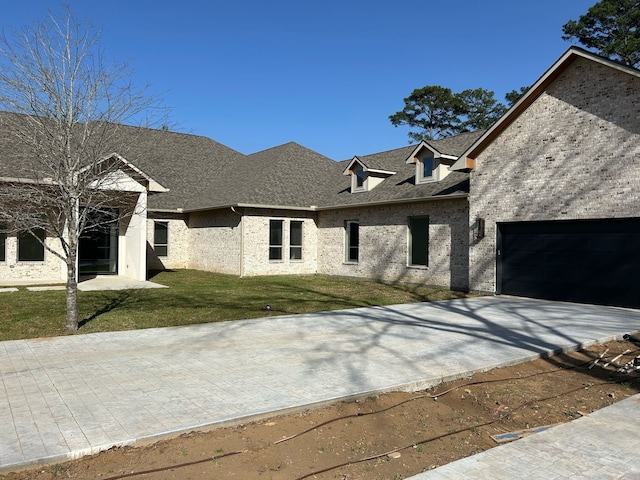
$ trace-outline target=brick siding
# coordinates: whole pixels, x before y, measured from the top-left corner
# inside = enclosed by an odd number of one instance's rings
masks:
[[[64,262],[58,257],[49,251],[45,249],[43,262],[20,262],[17,260],[18,256],[18,243],[16,235],[10,235],[6,237],[5,248],[5,261],[0,263],[0,279],[5,282],[14,280],[19,281],[58,281],[66,279],[66,267]],[[59,251],[60,242],[57,238],[47,237],[45,241],[48,246]]]
[[[495,268],[496,222],[640,217],[640,78],[584,59],[578,59],[550,85],[544,93],[491,143],[476,159],[476,169],[471,173],[470,222],[483,217],[486,223],[486,238],[470,244],[470,289],[493,292],[496,287]]]
[[[434,201],[327,211],[319,212],[318,272],[324,274],[445,286],[464,290],[468,288],[468,206],[466,199]],[[408,267],[408,220],[409,216],[429,216],[429,267]],[[360,249],[358,264],[345,262],[345,222],[349,220],[359,220]]]
[[[244,211],[243,224],[243,235],[244,243],[242,275],[248,276],[259,275],[298,274],[312,274],[317,272],[317,254],[318,232],[315,213],[254,209],[248,209]],[[271,219],[278,220],[283,220],[283,237],[282,260],[269,260],[269,224]],[[302,260],[290,259],[290,229],[291,221],[303,221],[302,231],[303,237]]]

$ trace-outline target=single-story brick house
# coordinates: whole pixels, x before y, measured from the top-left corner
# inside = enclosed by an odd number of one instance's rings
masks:
[[[126,152],[116,152],[139,175],[131,175],[142,187],[140,194],[147,206],[136,221],[146,225],[145,237],[126,247],[127,227],[101,242],[109,243],[110,273],[119,274],[166,268],[192,268],[241,275],[302,274],[315,273],[440,285],[460,289],[640,307],[640,77],[640,72],[577,48],[570,48],[493,127],[488,129],[336,162],[293,142],[246,156],[207,138],[161,130],[122,129],[123,139],[132,136]],[[38,262],[20,262],[16,255],[20,238],[1,239],[0,280],[25,276],[25,271],[47,263],[47,256]],[[85,273],[92,273],[91,268],[105,259],[84,258]],[[58,278],[55,266],[37,275]],[[0,181],[11,176],[0,167]],[[146,255],[131,255],[146,246]]]

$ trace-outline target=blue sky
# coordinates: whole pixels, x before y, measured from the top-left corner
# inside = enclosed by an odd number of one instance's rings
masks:
[[[101,33],[106,57],[130,61],[135,70],[133,81],[138,88],[150,83],[153,92],[162,93],[172,112],[173,130],[206,136],[246,154],[294,141],[336,160],[392,149],[408,144],[407,127],[394,127],[387,117],[403,108],[403,100],[413,89],[435,84],[458,91],[473,87],[493,90],[497,99],[504,102],[504,93],[532,83],[572,44],[561,39],[563,24],[584,14],[597,0],[540,0],[534,1],[494,0],[421,1],[407,0],[241,0],[233,1],[207,0],[113,0],[100,2],[89,0],[66,0],[77,18],[89,20]],[[49,10],[60,11],[60,3],[43,0],[1,0],[0,28],[6,33],[45,17]]]

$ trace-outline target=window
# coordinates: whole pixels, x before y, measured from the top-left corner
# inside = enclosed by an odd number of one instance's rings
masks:
[[[361,191],[365,190],[365,173],[361,165],[355,164],[352,170],[352,191]]]
[[[45,233],[42,228],[38,228],[30,232],[20,232],[18,235],[18,261],[44,261],[44,245]]]
[[[6,249],[5,247],[6,243],[6,231],[5,233],[6,226],[1,224],[0,225],[0,262],[4,262],[6,259]]]
[[[434,163],[434,159],[431,157],[426,157],[422,160],[423,168],[423,178],[427,179],[433,176]]]
[[[301,221],[290,221],[290,260],[302,260],[302,244],[303,238],[302,234],[303,222]]]
[[[168,222],[164,221],[155,221],[154,224],[154,249],[157,256],[162,257],[166,257],[168,254]]]
[[[416,183],[428,183],[434,181],[441,181],[446,175],[446,171],[442,171],[438,168],[442,160],[434,158],[432,154],[420,158],[416,165]]]
[[[428,254],[429,232],[429,217],[409,217],[409,265],[416,266],[428,266]]]
[[[352,262],[357,263],[359,260],[359,223],[356,221],[347,221],[345,224],[346,242],[345,240],[346,252],[346,262]]]
[[[283,240],[283,220],[270,220],[269,229],[269,260],[282,260]]]

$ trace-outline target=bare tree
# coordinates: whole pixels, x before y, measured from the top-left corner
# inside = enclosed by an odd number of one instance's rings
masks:
[[[127,63],[106,63],[100,47],[100,34],[89,25],[77,21],[68,8],[58,17],[51,12],[45,20],[0,38],[0,108],[4,111],[0,117],[0,133],[8,145],[14,145],[4,160],[4,172],[0,172],[0,223],[5,230],[23,235],[27,232],[50,252],[66,263],[66,325],[69,330],[78,330],[77,289],[77,264],[80,235],[88,229],[103,227],[116,220],[110,213],[119,208],[121,213],[129,211],[132,200],[129,195],[118,193],[118,185],[122,178],[123,160],[116,152],[124,154],[125,145],[119,144],[119,132],[124,124],[151,126],[158,125],[166,114],[158,97],[147,93],[147,87],[137,91],[130,83],[131,72]],[[46,241],[42,232],[60,242]],[[13,176],[5,176],[10,167]]]

